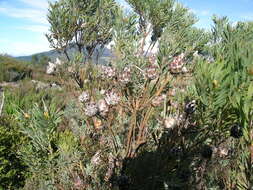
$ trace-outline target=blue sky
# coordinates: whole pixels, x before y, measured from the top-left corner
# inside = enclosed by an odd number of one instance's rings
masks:
[[[0,53],[6,53],[13,56],[30,55],[35,53],[50,50],[49,45],[45,37],[45,33],[47,32],[49,25],[46,19],[48,4],[48,0],[0,0]],[[214,13],[220,16],[228,16],[233,23],[240,20],[253,20],[253,0],[178,0],[189,8],[196,14],[200,21],[196,25],[203,28],[211,28],[211,18]],[[117,0],[124,5],[125,5],[124,0]]]

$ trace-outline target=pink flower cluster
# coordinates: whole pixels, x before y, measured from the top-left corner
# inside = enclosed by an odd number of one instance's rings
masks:
[[[183,53],[175,57],[171,63],[169,64],[169,68],[171,73],[177,73],[186,72],[185,70],[186,68],[184,66],[185,62],[184,61],[185,54]]]
[[[92,101],[90,101],[90,96],[87,91],[82,92],[82,94],[78,97],[79,101],[85,105],[84,110],[85,115],[92,117],[96,115],[96,114],[100,114],[101,116],[105,116],[108,114],[109,110],[109,106],[114,106],[118,104],[120,100],[120,96],[119,95],[116,91],[112,90],[105,92],[105,97],[101,99],[96,102]]]
[[[82,93],[78,98],[81,103],[83,103],[87,102],[90,98],[89,93],[86,91],[82,92]]]
[[[116,69],[110,66],[102,66],[102,77],[105,78],[111,79],[115,77],[116,75]]]
[[[166,94],[163,94],[159,96],[153,98],[152,103],[153,106],[155,107],[160,106],[163,102],[164,104],[164,102],[166,98]]]
[[[124,83],[122,84],[126,84],[130,82],[131,80],[131,69],[129,67],[125,67],[123,71],[119,76],[119,82]]]
[[[158,67],[156,65],[153,65],[149,66],[146,70],[146,77],[149,79],[153,80],[158,77]]]
[[[95,116],[98,112],[99,111],[98,108],[97,104],[94,102],[88,102],[90,103],[86,103],[85,106],[84,111],[85,115],[90,116],[88,117],[92,117]]]
[[[113,105],[111,106],[116,105],[118,104],[120,100],[120,96],[114,91],[113,90],[108,92],[107,92],[105,96],[105,100],[108,105]]]

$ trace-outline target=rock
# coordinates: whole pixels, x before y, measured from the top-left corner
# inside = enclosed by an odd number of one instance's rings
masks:
[[[35,88],[37,91],[49,89],[62,90],[61,86],[55,82],[50,84],[39,81],[33,80],[30,81],[35,85]]]
[[[1,84],[0,82],[0,87],[18,87],[21,85],[16,82],[2,82]]]
[[[50,85],[46,83],[44,83],[40,81],[31,80],[33,81],[31,82],[35,84],[35,87],[36,91],[44,90],[50,87]]]
[[[51,89],[60,90],[62,90],[62,87],[58,84],[55,82],[53,83],[51,83],[50,86]]]

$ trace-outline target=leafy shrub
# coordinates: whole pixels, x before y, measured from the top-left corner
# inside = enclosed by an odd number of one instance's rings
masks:
[[[13,58],[5,56],[0,55],[0,71],[1,73],[0,78],[0,82],[4,81],[11,82],[23,79],[26,77],[30,77],[31,75],[31,69],[29,68],[27,63],[25,63],[18,61]]]
[[[1,161],[0,168],[0,187],[4,188],[5,189],[17,189],[23,186],[24,184],[25,177],[26,173],[26,168],[25,164],[21,161],[17,154],[20,145],[24,141],[23,137],[19,132],[17,129],[17,124],[9,117],[2,117],[0,121],[0,163]]]
[[[23,187],[25,183],[26,178],[28,174],[27,165],[22,159],[19,154],[20,147],[28,142],[26,136],[22,134],[20,128],[19,123],[14,116],[18,111],[23,110],[23,113],[32,108],[34,103],[41,102],[41,99],[46,97],[50,98],[50,94],[46,95],[48,92],[43,92],[37,93],[27,80],[22,82],[24,83],[20,83],[20,88],[11,88],[5,89],[5,102],[3,108],[3,114],[0,120],[0,133],[1,135],[0,140],[1,144],[0,149],[0,158],[1,162],[0,177],[0,183],[2,188],[7,189],[17,189]]]
[[[222,189],[250,189],[253,180],[250,174],[252,171],[252,151],[250,147],[252,147],[252,99],[253,95],[252,76],[249,71],[252,66],[253,59],[252,54],[252,39],[248,33],[253,30],[251,23],[239,23],[235,26],[231,26],[224,17],[223,19],[213,18],[216,24],[213,31],[213,39],[217,40],[211,50],[214,54],[216,62],[210,63],[204,62],[200,60],[196,67],[195,74],[195,82],[194,86],[196,98],[199,102],[199,113],[196,118],[198,126],[203,128],[203,133],[205,130],[209,137],[206,139],[205,143],[214,146],[222,158],[214,160],[210,163],[206,165],[206,181],[212,181],[210,188],[214,185]],[[223,168],[222,172],[219,168]]]

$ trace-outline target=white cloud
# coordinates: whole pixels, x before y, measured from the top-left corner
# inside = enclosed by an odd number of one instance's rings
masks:
[[[46,0],[19,0],[29,6],[41,9],[47,9],[48,5],[48,1]]]
[[[30,55],[36,53],[45,51],[50,50],[48,42],[44,34],[48,31],[49,25],[47,18],[48,0],[17,0],[22,4],[22,8],[17,6],[16,4],[12,4],[7,1],[2,2],[0,1],[0,13],[7,16],[18,19],[19,26],[14,26],[16,30],[27,30],[27,35],[30,36],[33,41],[25,41],[22,39],[14,42],[11,37],[7,39],[3,41],[1,39],[0,53],[6,53],[15,56]],[[36,35],[37,37],[39,33],[39,38],[34,38]],[[50,0],[51,2],[56,0]],[[25,24],[24,23],[23,21],[26,21]],[[27,22],[31,24],[26,24]],[[11,32],[10,35],[11,36]]]
[[[5,46],[4,48],[0,47],[0,53],[7,53],[13,56],[20,56],[31,55],[36,53],[50,50],[48,43],[47,44],[46,40],[40,40],[42,41],[32,42],[9,42],[8,46],[7,47]]]
[[[26,25],[28,26],[19,27],[18,29],[30,31],[44,34],[48,32],[48,26],[40,25]]]
[[[190,9],[190,13],[191,12],[197,15],[198,16],[210,16],[211,14],[210,10],[202,10]]]
[[[24,9],[11,7],[0,7],[0,13],[4,14],[8,16],[16,18],[25,19],[36,23],[43,24],[48,24],[48,22],[46,18],[46,12],[41,10],[28,8]]]
[[[248,20],[253,21],[253,13],[247,13],[241,16],[241,18],[245,20]]]
[[[203,10],[199,12],[200,15],[205,16],[209,16],[211,14],[209,10]]]
[[[15,7],[15,6],[5,2],[0,3],[0,13],[4,14],[10,17],[18,18],[23,19],[39,24],[48,24],[47,17],[48,1],[46,0],[19,0],[25,7],[24,9],[23,7],[21,8]],[[50,0],[53,1],[55,0]]]

